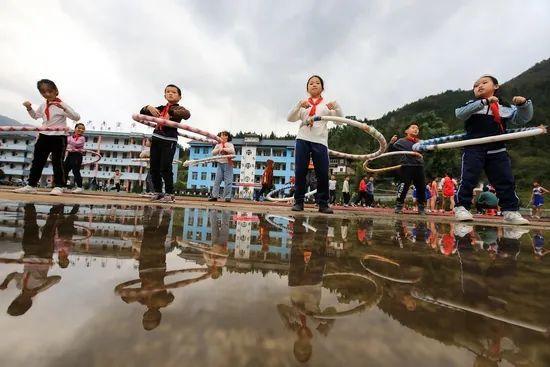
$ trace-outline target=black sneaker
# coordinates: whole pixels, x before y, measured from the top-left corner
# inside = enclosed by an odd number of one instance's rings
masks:
[[[426,216],[427,215],[424,207],[419,207],[418,210],[418,214],[424,216]]]
[[[395,207],[394,213],[397,214],[403,214],[403,208],[401,207]]]
[[[210,202],[216,202],[217,200],[217,198],[213,197],[211,197],[207,200]]]
[[[333,214],[333,210],[330,207],[326,206],[321,206],[323,207],[319,207],[319,211],[320,213],[329,214]]]
[[[231,199],[230,198],[226,198],[225,201],[226,202],[231,202]]]
[[[156,193],[158,194],[153,195],[150,200],[151,201],[160,201],[164,198],[164,194],[160,193]]]
[[[304,211],[304,208],[303,204],[301,204],[295,203],[297,204],[294,204],[291,210],[294,211]]]

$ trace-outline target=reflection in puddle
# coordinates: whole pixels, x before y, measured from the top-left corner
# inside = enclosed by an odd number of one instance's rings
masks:
[[[550,274],[544,241],[549,232],[511,227],[475,226],[424,221],[409,222],[386,219],[343,219],[315,216],[288,216],[193,208],[177,209],[129,206],[48,205],[14,202],[0,207],[0,322],[0,360],[4,366],[29,362],[33,365],[76,365],[84,354],[97,364],[174,364],[183,359],[195,364],[226,365],[363,365],[366,359],[373,365],[465,366],[550,365],[548,348],[550,291],[547,280]],[[46,330],[52,337],[45,341],[39,338]]]

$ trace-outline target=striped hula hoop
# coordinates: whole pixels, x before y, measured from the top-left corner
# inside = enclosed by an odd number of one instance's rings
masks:
[[[278,192],[283,191],[287,189],[294,187],[292,186],[284,186],[282,187],[274,190],[270,192],[266,195],[265,199],[272,202],[289,202],[294,200],[294,197],[274,198],[273,195]],[[317,193],[317,190],[313,190],[311,191],[310,191],[305,194],[305,198],[307,198]]]
[[[195,160],[188,160],[184,162],[183,163],[183,167],[187,167],[204,163],[209,163],[217,161],[222,158],[224,158],[231,159],[236,157],[237,156],[233,154],[231,155],[225,155],[213,156]]]
[[[0,132],[4,132],[25,131],[30,132],[51,131],[69,131],[69,127],[55,127],[37,126],[39,127],[33,126],[0,126]]]
[[[206,131],[184,124],[164,119],[146,115],[140,114],[133,114],[132,117],[135,121],[143,123],[143,121],[153,122],[157,124],[163,124],[170,127],[177,128],[198,134],[210,139],[216,143],[220,142],[220,138],[216,135]]]
[[[87,150],[85,149],[80,152],[84,153],[91,153],[91,154],[96,156],[96,159],[92,161],[88,162],[84,162],[83,161],[82,166],[87,165],[89,165],[97,163],[102,159],[102,155],[99,153],[92,150]]]
[[[385,152],[387,148],[387,144],[386,140],[382,134],[376,129],[370,125],[353,120],[341,117],[331,116],[316,116],[311,120],[316,121],[330,121],[347,124],[347,125],[355,127],[365,132],[374,138],[379,144],[379,149],[373,153],[367,154],[352,154],[330,150],[329,148],[329,154],[337,157],[349,159],[360,160],[364,160],[373,158],[380,155]]]
[[[135,158],[131,160],[135,162],[149,162],[150,160],[150,158]],[[173,163],[176,164],[180,164],[183,162],[180,160],[173,160]]]
[[[447,136],[422,141],[413,145],[413,150],[418,151],[430,151],[456,148],[474,145],[486,144],[496,142],[518,139],[547,133],[547,129],[544,125],[543,126],[535,127],[507,130],[504,134],[480,138],[461,140],[465,138],[466,134],[463,134]]]
[[[198,136],[191,135],[184,132],[178,131],[178,135],[184,138],[190,139],[192,140],[199,141],[211,144],[217,144],[217,141],[210,139]],[[157,124],[154,122],[152,122],[145,120],[141,121],[137,121],[143,124],[151,127],[156,128]]]
[[[398,165],[381,168],[371,168],[367,165],[372,161],[381,158],[391,156],[402,155],[421,156],[420,153],[412,151],[395,151],[393,152],[384,153],[376,157],[369,159],[365,160],[363,164],[363,168],[364,168],[366,172],[373,173],[381,173],[390,171],[400,169],[402,165]]]

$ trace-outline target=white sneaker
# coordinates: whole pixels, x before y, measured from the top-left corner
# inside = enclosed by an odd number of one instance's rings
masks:
[[[74,189],[73,188],[72,193],[81,193],[85,190],[82,189],[84,188],[78,187]]]
[[[459,221],[471,221],[474,219],[472,214],[465,207],[461,206],[454,208],[455,215],[455,219]]]
[[[515,227],[504,227],[503,230],[503,237],[509,239],[513,239],[518,240],[525,234],[529,233],[529,229],[522,229]]]
[[[54,195],[58,196],[63,195],[63,189],[59,187],[54,187],[50,192],[49,194],[52,195]]]
[[[505,223],[519,225],[526,225],[530,223],[527,219],[523,218],[519,212],[517,211],[504,211],[502,212],[504,219]]]
[[[32,194],[37,192],[36,188],[28,185],[25,186],[14,190],[13,191],[13,192],[18,193],[27,193]]]
[[[458,224],[456,224],[454,228],[454,234],[455,236],[463,238],[464,237],[468,234],[472,232],[474,230],[473,226],[460,223]]]

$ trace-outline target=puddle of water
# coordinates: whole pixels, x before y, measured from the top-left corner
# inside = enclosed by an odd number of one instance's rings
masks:
[[[497,366],[550,366],[549,338],[550,269],[545,242],[550,233],[541,230],[419,222],[408,222],[385,219],[336,219],[328,217],[295,217],[191,208],[173,209],[133,206],[48,205],[25,203],[10,203],[0,208],[0,365],[66,366],[85,365],[180,365],[182,361],[195,365],[224,366],[338,365]]]

